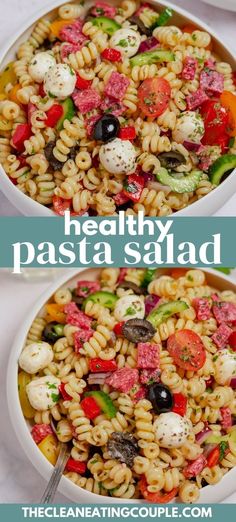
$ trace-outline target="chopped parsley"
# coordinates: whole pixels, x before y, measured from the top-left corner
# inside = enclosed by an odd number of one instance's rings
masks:
[[[225,455],[226,450],[229,448],[229,445],[227,441],[221,441],[219,445],[220,453],[219,457],[219,461],[222,461]]]
[[[128,47],[128,43],[127,40],[123,39],[121,39],[118,43],[117,45],[124,48]]]

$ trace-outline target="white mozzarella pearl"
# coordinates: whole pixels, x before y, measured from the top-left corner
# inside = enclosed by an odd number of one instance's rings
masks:
[[[59,99],[64,99],[71,95],[75,89],[76,81],[76,76],[75,72],[69,65],[60,63],[49,69],[45,76],[44,87],[45,91],[49,97],[55,97]]]
[[[43,342],[35,342],[25,347],[22,352],[19,359],[19,364],[22,369],[26,372],[30,374],[34,374],[48,366],[52,362],[53,358],[53,351],[51,346],[47,342]]]
[[[103,144],[100,148],[99,155],[100,161],[105,169],[110,173],[114,174],[118,174],[122,173],[127,174],[134,172],[136,167],[136,152],[134,147],[132,143],[128,140],[121,140],[120,138],[116,138],[108,143]]]
[[[186,141],[197,143],[200,143],[205,131],[204,128],[204,124],[202,119],[200,115],[195,112],[191,111],[187,111],[180,115],[177,120],[176,125],[172,133],[173,140],[178,143],[182,143]]]
[[[39,411],[43,411],[52,408],[56,404],[59,397],[59,392],[60,380],[54,376],[50,375],[33,380],[26,386],[26,390],[29,401],[31,405],[35,410]]]
[[[132,29],[128,28],[124,28],[116,31],[113,35],[110,40],[110,47],[118,50],[125,56],[130,58],[136,54],[139,48],[141,42],[141,38],[140,34],[136,31]]]
[[[143,299],[141,297],[134,295],[128,295],[121,298],[117,301],[115,306],[114,313],[115,318],[118,322],[125,321],[136,318],[137,319],[143,319],[145,315],[145,307]]]
[[[28,70],[30,75],[35,82],[39,83],[43,82],[46,74],[49,70],[51,68],[55,66],[56,65],[56,61],[54,56],[48,52],[40,52],[33,57],[29,65],[29,69]]]
[[[172,412],[160,414],[154,423],[155,437],[161,447],[170,448],[177,448],[181,447],[185,443],[190,432],[190,428],[191,426],[189,420],[183,417],[176,413]]]
[[[216,356],[217,357],[215,361],[214,360],[215,372],[215,376],[214,376],[217,383],[221,385],[229,384],[231,379],[236,377],[236,353],[232,353],[227,350],[222,350],[217,353]]]

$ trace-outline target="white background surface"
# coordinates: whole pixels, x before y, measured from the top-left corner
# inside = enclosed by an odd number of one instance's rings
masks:
[[[206,22],[224,38],[226,43],[232,48],[236,48],[235,36],[236,14],[231,12],[222,10],[203,3],[199,0],[172,0],[172,2],[184,8],[189,9],[189,11],[198,16]],[[14,30],[19,28],[22,22],[26,20],[33,13],[42,7],[50,5],[50,0],[0,0],[1,11],[0,24],[0,45],[6,41],[14,32]],[[230,199],[216,214],[218,216],[236,216],[236,193]],[[0,191],[0,215],[16,215],[20,215],[18,210],[13,207],[12,205]],[[222,6],[225,0],[221,0]]]
[[[39,476],[18,445],[17,441],[10,423],[7,408],[5,388],[5,378],[8,356],[14,336],[17,335],[17,329],[31,305],[46,288],[49,281],[27,282],[19,276],[14,276],[4,270],[0,270],[0,284],[1,292],[0,307],[1,329],[0,370],[0,408],[1,416],[0,439],[0,503],[15,503],[38,502],[45,486],[45,481]],[[0,22],[0,45],[9,37],[20,24],[40,7],[48,4],[49,0],[0,0],[1,13]],[[203,19],[224,37],[231,47],[235,46],[235,34],[236,14],[212,8],[202,3],[198,0],[178,0],[178,5],[186,8]],[[17,212],[0,192],[0,215],[18,215]],[[236,194],[221,210],[217,215],[235,215],[236,199]],[[68,502],[63,496],[58,494],[55,502]],[[236,503],[236,493],[225,501]]]

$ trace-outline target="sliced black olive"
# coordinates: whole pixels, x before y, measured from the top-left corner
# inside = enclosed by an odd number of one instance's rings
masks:
[[[146,294],[146,293],[145,289],[140,287],[134,283],[133,282],[125,281],[121,283],[120,283],[118,287],[118,288],[129,289],[133,290],[136,295],[142,295]]]
[[[72,294],[72,300],[77,306],[79,308],[81,307],[84,301],[84,297],[78,296],[77,296],[75,291],[73,291]]]
[[[151,28],[146,27],[143,23],[138,16],[133,15],[128,19],[131,24],[137,25],[139,30],[141,34],[146,34],[144,35],[150,36],[152,35],[152,31]]]
[[[136,440],[133,435],[129,433],[113,432],[108,442],[107,446],[108,452],[112,458],[118,459],[121,463],[126,463],[127,466],[132,467],[133,465],[134,459],[139,453],[139,448]]]
[[[56,144],[56,142],[54,141],[49,141],[44,149],[45,156],[53,170],[61,170],[64,164],[63,163],[59,161],[54,157],[53,150]]]
[[[47,342],[56,342],[59,338],[63,337],[64,333],[64,325],[62,325],[56,322],[51,322],[47,324],[43,331],[42,335],[42,339]]]
[[[152,404],[153,406],[154,411],[158,414],[165,413],[171,411],[171,410],[173,406],[173,397],[171,392],[169,388],[162,384],[156,383],[148,388],[148,398]]]
[[[176,151],[170,151],[168,152],[164,152],[158,155],[158,158],[160,162],[162,167],[169,169],[174,169],[181,165],[186,163],[186,160],[184,156],[180,153]]]
[[[93,136],[95,140],[101,141],[105,143],[110,141],[114,139],[118,134],[120,128],[120,124],[118,118],[115,116],[111,114],[105,114],[97,121],[94,127]]]
[[[156,331],[152,324],[148,321],[143,319],[131,319],[127,321],[126,321],[123,326],[122,332],[125,338],[132,342],[136,343],[139,342],[146,342],[150,340],[154,335]]]

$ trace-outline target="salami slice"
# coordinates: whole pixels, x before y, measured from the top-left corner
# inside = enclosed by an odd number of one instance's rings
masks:
[[[222,93],[224,89],[224,76],[216,71],[210,68],[206,67],[201,71],[200,78],[200,88],[204,91],[210,95],[218,95]]]
[[[236,304],[229,302],[227,302],[217,301],[213,307],[213,313],[216,319],[219,324],[224,323],[234,323],[236,320]]]
[[[94,7],[91,10],[91,14],[95,17],[105,16],[109,18],[114,18],[116,14],[116,8],[104,2],[96,2]]]
[[[104,91],[107,96],[112,98],[118,101],[120,101],[123,99],[130,82],[128,78],[121,74],[113,71],[105,87]]]
[[[205,298],[195,298],[193,301],[193,305],[196,311],[198,320],[206,320],[210,319],[212,315],[211,312],[211,303],[209,299]]]
[[[134,385],[138,383],[139,379],[139,374],[137,369],[121,368],[113,373],[106,379],[106,383],[119,391],[125,393],[129,392],[133,387]]]
[[[85,314],[77,308],[76,303],[72,302],[64,306],[64,311],[66,314],[66,323],[84,329],[89,330],[91,327],[92,319]]]
[[[93,335],[94,331],[90,328],[85,330],[80,328],[79,330],[75,332],[74,337],[75,352],[78,353],[79,353],[85,342],[89,341],[90,337]]]
[[[186,100],[187,102],[187,106],[189,110],[194,110],[201,106],[204,102],[208,100],[208,96],[200,87],[197,91],[188,96],[187,96]]]
[[[126,109],[124,105],[120,102],[117,101],[113,98],[106,96],[103,100],[101,104],[100,108],[103,112],[111,114],[117,117],[122,115],[124,113]]]
[[[85,114],[97,108],[101,105],[101,99],[100,95],[95,89],[91,88],[84,90],[73,93],[72,97],[74,102],[76,106],[82,114]]]
[[[85,298],[91,294],[100,290],[100,285],[99,281],[94,281],[81,280],[83,281],[78,281],[77,286],[76,294],[80,297],[84,297]]]
[[[228,340],[230,336],[233,331],[229,326],[224,323],[221,323],[221,324],[216,331],[212,336],[212,339],[213,341],[219,349],[222,349],[226,347]]]
[[[32,429],[31,432],[32,437],[36,444],[39,444],[42,440],[48,436],[48,435],[53,434],[53,431],[50,425],[44,424],[35,424]]]
[[[182,78],[189,81],[194,79],[195,77],[196,72],[198,64],[197,60],[195,58],[188,56],[187,56],[184,61],[182,73]]]
[[[156,344],[153,344],[148,342],[146,343],[138,343],[138,358],[137,367],[141,369],[160,369],[160,346]]]
[[[200,474],[203,469],[207,466],[207,461],[204,455],[200,455],[198,458],[186,466],[183,471],[183,474],[185,478],[191,478],[195,477],[199,474]]]
[[[60,39],[63,41],[68,42],[72,44],[78,44],[83,39],[87,40],[87,38],[83,35],[82,30],[83,24],[84,24],[83,20],[82,20],[78,18],[75,22],[66,25],[61,29],[60,34]]]
[[[145,369],[140,372],[140,383],[146,385],[157,383],[160,381],[160,370],[158,369]]]
[[[79,42],[75,44],[66,43],[62,44],[60,51],[62,61],[66,61],[67,58],[70,54],[75,53],[81,49],[85,44],[87,40],[87,38],[82,35]]]
[[[221,420],[221,424],[222,428],[226,430],[227,429],[231,427],[233,423],[232,419],[232,415],[231,411],[229,407],[222,407],[221,409],[220,407]]]

